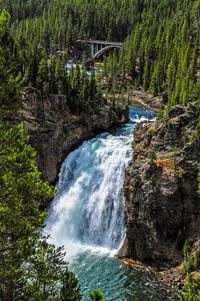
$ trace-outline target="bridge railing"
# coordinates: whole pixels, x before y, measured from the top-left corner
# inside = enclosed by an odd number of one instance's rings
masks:
[[[99,56],[106,51],[111,48],[119,48],[121,47],[123,43],[121,42],[102,41],[100,40],[77,40],[77,42],[80,42],[85,44],[89,44],[90,46],[91,57],[94,58],[98,57]]]

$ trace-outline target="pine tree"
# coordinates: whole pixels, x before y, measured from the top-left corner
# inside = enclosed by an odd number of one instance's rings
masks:
[[[82,295],[81,297],[80,290],[78,284],[78,282],[73,273],[68,271],[67,267],[62,277],[61,283],[62,285],[60,292],[60,300],[63,301],[77,301],[81,300]]]
[[[13,126],[9,123],[3,123],[0,128],[0,188],[1,192],[0,199],[0,226],[1,230],[0,235],[0,283],[5,289],[5,294],[9,293],[14,295],[20,284],[21,272],[21,266],[29,253],[32,249],[29,237],[37,238],[38,234],[36,231],[37,228],[42,226],[46,213],[39,210],[40,203],[52,197],[54,192],[53,188],[49,187],[47,183],[43,183],[40,179],[40,175],[35,166],[34,161],[36,154],[34,150],[27,144],[27,140],[23,136],[23,128],[21,124],[17,127]],[[8,298],[7,300],[13,300]]]
[[[7,26],[10,18],[9,14],[4,10],[0,11],[0,119],[4,119],[9,117],[12,114],[19,108],[20,104],[20,92],[18,88],[18,80],[21,76],[18,74],[19,68],[19,56],[16,49],[16,45],[14,45],[14,41],[9,31]]]
[[[62,287],[65,287],[63,294],[66,300],[74,297],[78,299],[80,295],[76,279],[67,269],[65,258],[65,254],[62,247],[56,249],[54,245],[47,244],[46,237],[42,237],[38,229],[43,227],[44,218],[46,217],[46,211],[40,211],[40,205],[44,202],[49,202],[55,194],[55,189],[40,179],[40,174],[35,165],[36,153],[28,143],[28,139],[24,137],[23,124],[16,126],[10,121],[5,120],[8,114],[3,113],[0,117],[0,211],[0,300],[5,301],[30,300],[34,301],[59,300],[63,300],[59,295]],[[1,73],[4,70],[11,76],[2,80],[1,85],[4,89],[0,89],[0,99],[5,101],[0,103],[0,111],[5,113],[5,106],[10,118],[10,113],[17,109],[16,103],[13,106],[12,100],[19,102],[19,88],[17,84],[10,94],[10,78],[15,75],[17,62],[16,55],[13,57],[12,39],[8,30],[7,25],[9,17],[7,13],[3,11],[0,16],[0,47],[0,51]],[[10,102],[6,101],[6,93],[11,97]],[[69,274],[69,282],[64,283],[68,272]],[[8,48],[2,46],[5,42]]]
[[[42,93],[47,94],[48,94],[50,89],[49,84],[49,71],[47,59],[45,56],[40,62],[39,65],[36,81],[36,86]]]

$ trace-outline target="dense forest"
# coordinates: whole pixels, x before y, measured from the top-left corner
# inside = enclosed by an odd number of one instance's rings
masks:
[[[40,175],[34,164],[36,155],[23,134],[23,125],[14,126],[11,121],[13,115],[20,106],[20,90],[25,86],[31,86],[39,90],[43,95],[54,94],[64,94],[68,96],[71,113],[92,112],[102,94],[100,87],[104,79],[109,90],[116,92],[129,88],[138,88],[149,91],[154,95],[162,95],[166,104],[165,110],[161,108],[158,117],[167,119],[167,112],[172,105],[179,104],[185,105],[192,100],[200,103],[200,62],[199,58],[200,32],[200,0],[90,0],[39,0],[1,0],[0,5],[0,151],[0,231],[0,300],[69,300],[80,300],[81,297],[75,276],[69,272],[64,259],[64,251],[49,244],[37,229],[42,226],[46,213],[40,210],[40,203],[51,198],[55,192],[53,188],[40,180]],[[92,38],[123,42],[122,48],[106,59],[101,77],[96,80],[94,73],[88,78],[84,59],[82,67],[78,65],[67,73],[66,64],[70,52],[76,49],[77,40]],[[61,284],[58,297],[56,286],[57,281]],[[199,135],[200,121],[195,134]]]
[[[56,190],[47,183],[42,182],[40,175],[35,165],[36,153],[28,143],[28,139],[24,137],[23,128],[23,124],[14,125],[12,121],[13,116],[19,107],[21,102],[21,96],[18,84],[18,63],[19,55],[14,45],[14,41],[8,29],[7,24],[9,20],[9,15],[5,10],[0,13],[0,192],[0,296],[0,300],[66,300],[66,296],[74,300],[80,300],[81,296],[79,291],[78,282],[73,273],[69,272],[66,263],[64,259],[65,253],[62,247],[58,248],[47,243],[47,237],[42,234],[38,229],[42,227],[47,212],[40,209],[41,203],[52,198]],[[60,289],[56,286],[60,282]]]
[[[122,79],[125,74],[129,74],[134,84],[141,87],[145,90],[149,90],[154,95],[164,94],[166,102],[168,99],[167,110],[171,106],[179,103],[184,105],[190,101],[199,100],[200,90],[199,67],[199,43],[200,1],[160,1],[157,6],[155,1],[148,1],[152,4],[148,9],[143,11],[141,15],[142,20],[136,23],[133,31],[127,38],[123,48],[120,50],[119,63],[116,65],[116,57],[107,60],[105,75],[111,74],[115,72],[118,76],[115,81]]]
[[[107,60],[104,74],[107,78],[111,77],[109,88],[118,86],[125,79],[125,75],[129,75],[131,79],[130,83],[141,87],[145,90],[150,90],[155,96],[164,92],[166,102],[168,98],[168,107],[177,103],[185,104],[189,101],[193,101],[199,99],[200,87],[199,76],[200,63],[198,58],[199,52],[200,8],[200,1],[196,0],[191,1],[187,0],[143,1],[145,0],[125,1],[114,0],[110,1],[99,0],[87,1],[82,0],[58,1],[43,0],[39,1],[17,1],[2,0],[1,6],[7,9],[11,15],[10,28],[15,37],[16,44],[20,47],[22,64],[21,65],[24,83],[32,82],[32,85],[40,87],[41,78],[36,85],[37,72],[42,73],[41,69],[45,69],[44,59],[49,59],[49,55],[56,54],[62,50],[64,60],[66,61],[70,49],[74,49],[77,39],[91,38],[125,42],[119,54]],[[42,88],[53,92],[60,89],[47,86]],[[58,59],[51,63],[59,66]],[[62,67],[56,66],[57,70]],[[53,65],[51,69],[56,69]]]

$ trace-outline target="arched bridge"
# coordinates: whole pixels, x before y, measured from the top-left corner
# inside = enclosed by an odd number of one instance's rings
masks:
[[[109,49],[114,48],[119,48],[123,45],[122,44],[121,42],[112,42],[96,40],[82,40],[81,42],[85,43],[90,45],[91,53],[91,58],[93,59],[98,58],[102,54]]]
[[[111,45],[113,46],[109,45],[111,46],[107,46],[103,48],[98,51],[93,55],[93,59],[97,58],[106,51],[111,48],[119,48],[122,46],[116,45]]]

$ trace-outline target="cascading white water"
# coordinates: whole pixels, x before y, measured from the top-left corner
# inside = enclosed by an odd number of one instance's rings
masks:
[[[124,176],[124,171],[130,160],[132,152],[131,142],[132,140],[132,135],[124,129],[123,131],[112,134],[105,133],[95,138],[85,142],[77,149],[71,153],[63,163],[59,177],[59,182],[57,186],[58,193],[54,200],[50,210],[45,233],[47,232],[54,236],[57,244],[63,244],[67,247],[72,243],[77,243],[76,250],[81,246],[95,246],[103,247],[107,249],[118,249],[123,241],[125,230],[123,208],[123,195],[122,191]]]

